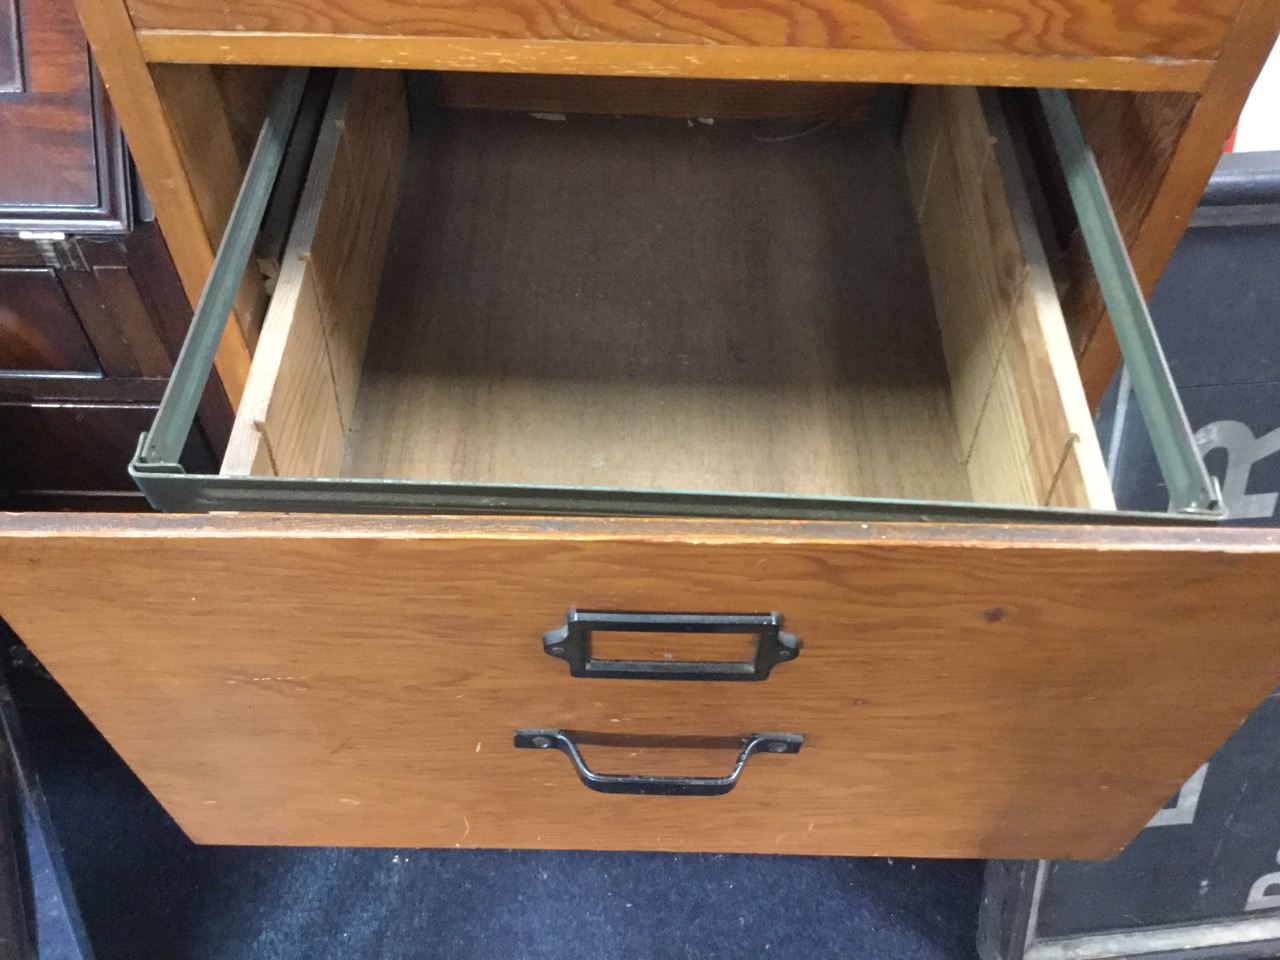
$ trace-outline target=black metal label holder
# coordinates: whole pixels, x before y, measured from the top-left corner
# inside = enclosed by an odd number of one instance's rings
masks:
[[[801,643],[797,637],[782,630],[782,616],[777,614],[634,613],[569,610],[565,625],[544,635],[544,652],[567,663],[573,677],[609,679],[727,681],[764,681],[775,665],[795,659],[799,655]],[[701,634],[754,634],[756,638],[755,656],[749,661],[647,660],[598,659],[591,656],[592,635],[602,632]]]

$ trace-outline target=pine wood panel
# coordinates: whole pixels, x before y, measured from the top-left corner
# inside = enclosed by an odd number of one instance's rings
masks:
[[[282,476],[329,476],[340,472],[387,243],[408,133],[408,120],[402,76],[391,72],[343,72],[336,81],[322,125],[260,344],[222,468],[224,474],[271,473]]]
[[[997,857],[1105,856],[1115,851],[1280,679],[1279,616],[1280,535],[1271,531],[672,521],[227,516],[10,519],[0,534],[1,612],[196,841],[234,843],[605,848]],[[763,683],[666,683],[578,680],[541,651],[541,636],[571,607],[781,613],[805,649]],[[513,750],[510,735],[517,726],[551,726],[626,737],[735,736],[767,728],[806,735],[800,755],[752,759],[737,790],[722,798],[636,798],[592,794],[575,781],[562,755]],[[626,751],[593,749],[592,761],[615,771],[691,768],[648,740]],[[696,754],[702,773],[728,769],[724,750]]]
[[[403,77],[399,72],[356,72],[351,80],[349,102],[340,121],[342,134],[308,255],[311,262],[338,411],[343,426],[351,426],[365,353],[375,312],[407,149],[409,123]]]
[[[955,0],[914,0],[910,3],[839,2],[835,0],[731,3],[720,0],[688,0],[677,7],[656,1],[568,3],[563,0],[496,0],[483,4],[446,0],[417,0],[413,5],[384,0],[235,0],[213,5],[194,0],[130,0],[129,9],[136,26],[145,29],[207,30],[460,37],[503,39],[763,46],[927,52],[948,51],[1035,56],[1094,56],[1214,58],[1239,0],[1200,0],[1193,7],[1168,0],[1079,0],[1066,10],[1045,0],[1010,0],[978,7]]]
[[[915,90],[904,133],[904,151],[920,224],[929,277],[951,378],[954,409],[963,457],[969,459],[1011,317],[1011,309],[1027,269],[991,146],[991,136],[982,112],[978,92],[971,88],[923,88]]]
[[[1064,320],[1000,105],[994,95],[969,88],[922,88],[915,91],[904,130],[904,153],[919,217],[953,390],[953,407],[973,500],[983,502],[1043,505],[1050,501],[1078,507],[1115,508],[1106,472],[1077,373]]]
[[[1027,452],[1022,474],[1029,478],[1034,503],[1097,509],[1115,509],[1115,500],[1075,360],[1061,304],[1034,219],[1032,206],[1005,114],[996,95],[989,90],[982,95],[983,112],[992,138],[993,157],[988,170],[998,174],[1003,187],[997,201],[1007,207],[1022,268],[1020,288],[1010,306],[1010,316],[982,419],[996,442],[977,436],[970,456],[969,471],[974,490],[994,491],[1012,473],[1003,466],[1011,449]]]
[[[956,84],[967,85],[1090,87],[1127,90],[1199,90],[1209,75],[1214,61],[1204,59],[1053,56],[938,51],[925,56],[914,50],[823,49],[807,47],[757,47],[733,45],[454,38],[437,36],[144,29],[136,35],[147,60],[192,63],[347,66],[436,70],[774,80]]]

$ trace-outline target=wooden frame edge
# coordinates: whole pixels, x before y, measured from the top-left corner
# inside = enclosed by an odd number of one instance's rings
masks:
[[[1280,32],[1280,0],[1245,0],[1190,116],[1182,130],[1153,199],[1137,224],[1122,224],[1130,239],[1130,252],[1137,278],[1149,297],[1183,233],[1220,158],[1225,143],[1238,118],[1250,90]],[[1089,300],[1092,316],[1086,317],[1083,336],[1078,337],[1078,360],[1088,400],[1095,409],[1121,361],[1119,346],[1099,296]]]
[[[143,55],[148,61],[275,65],[303,62],[313,65],[592,75],[671,76],[728,79],[757,79],[1016,86],[1100,87],[1136,90],[1200,90],[1212,72],[1214,61],[1164,58],[1074,58],[972,53],[922,54],[917,51],[882,51],[565,41],[532,41],[476,38],[144,29],[136,33]]]
[[[389,515],[238,513],[202,514],[152,513],[128,514],[86,513],[0,513],[0,541],[18,538],[173,538],[354,539],[383,538],[394,540],[466,538],[502,540],[538,540],[555,544],[594,540],[714,544],[781,543],[836,544],[859,540],[868,544],[914,542],[929,545],[973,545],[1002,550],[1013,544],[1050,550],[1076,548],[1083,544],[1097,550],[1142,550],[1229,553],[1280,552],[1280,529],[1257,527],[1164,527],[1013,525],[982,523],[946,523],[674,518],[453,515],[394,516]]]

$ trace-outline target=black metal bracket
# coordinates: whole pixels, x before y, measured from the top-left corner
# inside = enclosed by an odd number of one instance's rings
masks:
[[[798,638],[781,630],[782,617],[779,613],[760,614],[637,613],[569,610],[566,616],[566,625],[543,635],[544,653],[567,662],[573,677],[617,679],[732,681],[759,681],[767,679],[774,665],[796,659],[803,644]],[[755,658],[751,661],[681,661],[594,659],[591,654],[591,637],[595,632],[620,632],[756,634]]]
[[[795,754],[800,751],[804,739],[802,735],[785,733],[757,733],[744,737],[742,748],[730,773],[722,777],[702,777],[605,774],[594,772],[587,766],[568,731],[549,729],[522,729],[515,731],[514,746],[519,749],[556,749],[569,758],[581,782],[591,790],[603,793],[660,796],[717,796],[729,793],[736,785],[748,760],[757,753]]]

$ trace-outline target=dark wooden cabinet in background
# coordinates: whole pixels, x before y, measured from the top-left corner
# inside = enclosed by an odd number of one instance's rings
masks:
[[[163,240],[133,184],[126,148],[93,64],[71,0],[0,0],[0,508],[146,508],[125,469],[140,435],[150,422],[190,320],[190,307]],[[226,442],[231,409],[217,384],[205,396],[200,425],[187,447],[192,466],[207,466]]]
[[[70,0],[0,0],[0,231],[10,232],[23,230],[73,232],[109,230],[128,231],[131,215],[128,167],[119,127],[92,63],[74,5]]]
[[[125,469],[140,436],[153,417],[190,318],[190,308],[154,222],[142,222],[127,234],[112,236],[69,236],[60,240],[0,239],[0,507],[28,509],[46,507],[141,509],[146,507]],[[205,397],[199,429],[187,447],[191,466],[208,466],[229,432],[230,408],[216,388]]]

